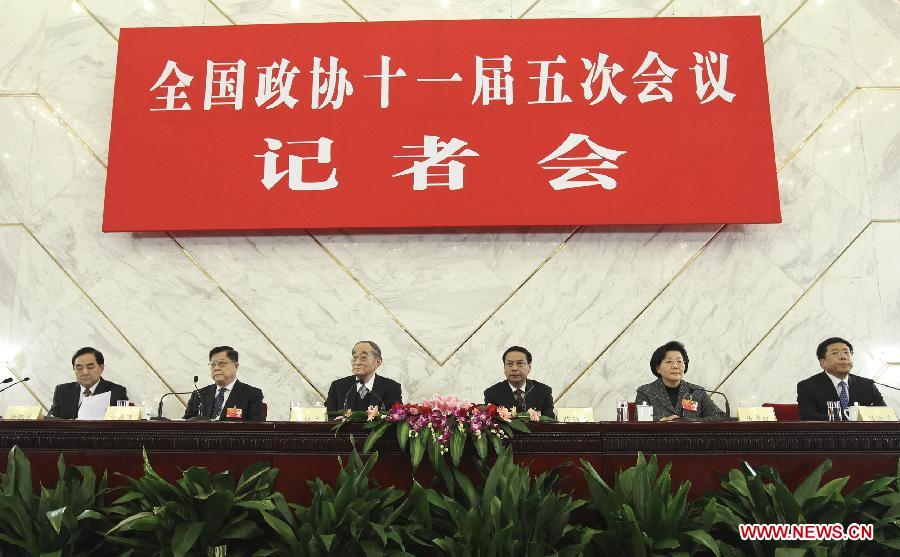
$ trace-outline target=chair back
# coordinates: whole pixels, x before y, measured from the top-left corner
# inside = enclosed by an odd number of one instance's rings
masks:
[[[794,404],[784,403],[763,403],[762,407],[770,407],[774,409],[775,414],[777,421],[800,421],[799,412],[799,405],[795,403]]]

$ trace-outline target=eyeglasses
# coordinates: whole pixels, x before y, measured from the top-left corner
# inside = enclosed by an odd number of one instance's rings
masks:
[[[351,362],[359,361],[364,363],[377,358],[377,356],[372,356],[365,354],[359,355],[351,355]]]
[[[831,356],[844,356],[848,357],[852,355],[852,354],[853,353],[848,350],[834,350],[827,353]]]
[[[209,361],[209,367],[212,368],[219,367],[223,367],[229,364],[235,363],[229,360],[217,360],[213,361]]]
[[[668,365],[676,365],[676,364],[680,365],[684,365],[684,361],[682,360],[666,360],[661,363]]]

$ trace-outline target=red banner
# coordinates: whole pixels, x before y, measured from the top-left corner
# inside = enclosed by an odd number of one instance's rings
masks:
[[[103,231],[200,230],[692,223],[764,223],[781,222],[761,31],[759,17],[712,18],[584,19],[299,24],[216,27],[123,29],[120,34]]]

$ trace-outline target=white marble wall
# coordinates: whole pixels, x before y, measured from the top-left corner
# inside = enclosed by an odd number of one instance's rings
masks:
[[[535,354],[533,377],[552,385],[561,406],[592,405],[600,418],[609,418],[616,398],[632,397],[636,386],[651,379],[647,365],[651,349],[674,337],[686,343],[693,361],[688,379],[729,393],[733,406],[794,399],[796,381],[817,371],[814,346],[827,335],[851,338],[857,349],[856,372],[900,387],[900,4],[895,0],[642,0],[638,1],[540,0],[346,0],[8,0],[0,4],[0,378],[31,376],[31,382],[0,396],[0,406],[37,402],[49,408],[54,384],[71,379],[70,354],[81,345],[94,345],[107,355],[107,377],[127,386],[133,400],[156,400],[164,391],[189,389],[193,374],[205,376],[207,349],[215,344],[233,344],[241,353],[241,378],[264,389],[272,418],[286,418],[289,400],[320,398],[331,380],[348,372],[349,347],[358,339],[374,338],[385,351],[384,373],[402,381],[406,398],[419,399],[438,392],[477,400],[484,387],[502,377],[500,354],[510,344],[526,344]],[[438,231],[423,233],[190,236],[101,234],[100,227],[117,39],[120,27],[414,19],[703,16],[761,14],[784,220],[783,225]],[[900,393],[884,390],[889,403],[900,409]],[[174,417],[184,408],[176,398],[167,410]]]

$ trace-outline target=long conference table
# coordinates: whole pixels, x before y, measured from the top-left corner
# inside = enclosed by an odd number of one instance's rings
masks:
[[[530,434],[518,433],[511,441],[516,459],[538,473],[566,463],[562,486],[580,496],[588,495],[578,459],[585,459],[611,484],[618,470],[633,465],[638,452],[657,455],[661,463],[672,463],[673,484],[690,479],[692,497],[719,487],[719,476],[744,464],[773,466],[793,488],[826,458],[834,463],[825,480],[850,474],[850,488],[878,474],[895,474],[900,456],[900,424],[896,422],[726,422],[690,423],[617,422],[532,424]],[[138,476],[142,473],[142,450],[146,449],[153,469],[172,481],[190,466],[204,466],[215,472],[231,469],[236,475],[253,462],[264,461],[281,470],[276,487],[291,501],[306,503],[310,497],[306,481],[318,477],[333,483],[339,471],[338,459],[351,452],[351,436],[361,450],[367,433],[360,424],[348,424],[336,433],[331,423],[291,422],[78,421],[50,420],[34,421],[0,420],[0,448],[6,453],[13,445],[22,448],[30,459],[34,480],[49,486],[57,481],[57,458],[63,453],[68,464],[89,465],[99,472],[106,470],[113,487],[127,483],[123,475]],[[375,446],[380,458],[371,475],[383,485],[410,486],[413,477],[426,484],[434,476],[426,457],[414,477],[407,453],[401,451],[392,429]],[[0,459],[0,469],[6,470],[5,453]]]

